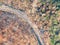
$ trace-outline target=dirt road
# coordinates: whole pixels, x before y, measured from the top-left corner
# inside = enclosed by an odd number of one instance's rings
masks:
[[[40,36],[41,35],[39,31],[37,26],[35,25],[37,24],[32,23],[28,17],[27,17],[26,13],[19,11],[21,10],[17,10],[15,9],[10,7],[3,4],[0,4],[0,10],[4,11],[15,14],[16,15],[20,18],[26,19],[24,20],[27,21],[33,29],[33,31],[34,31],[36,35],[38,40],[39,40],[39,45],[44,45],[44,44]]]

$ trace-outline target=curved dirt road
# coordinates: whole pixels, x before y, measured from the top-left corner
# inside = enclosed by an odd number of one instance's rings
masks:
[[[39,39],[39,45],[44,45],[43,41],[40,36],[41,35],[36,25],[30,21],[31,20],[27,17],[26,13],[19,11],[21,10],[17,10],[15,9],[10,7],[3,4],[0,4],[0,10],[3,11],[9,12],[14,14],[21,18],[25,19],[25,21],[27,21],[33,29],[33,31],[34,31],[36,36],[37,36],[38,41]]]

